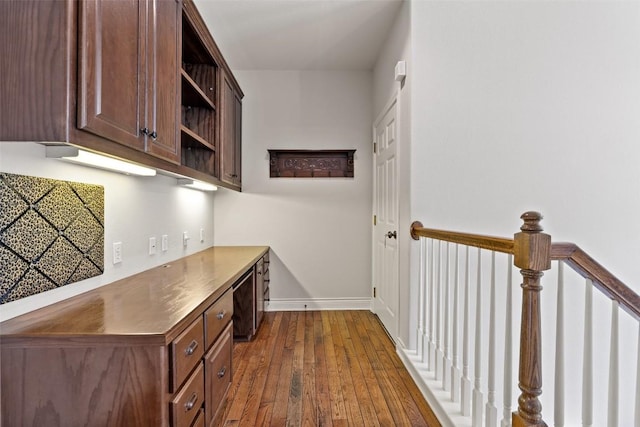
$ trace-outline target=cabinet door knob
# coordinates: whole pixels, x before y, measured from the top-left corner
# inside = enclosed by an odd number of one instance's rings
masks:
[[[216,316],[218,320],[222,320],[224,317],[226,313],[224,310],[222,311],[220,311]]]
[[[145,127],[145,128],[140,129],[140,132],[144,135],[149,135],[150,132],[148,128]]]
[[[218,378],[223,378],[226,373],[226,366],[225,366],[220,369],[220,370],[217,374]]]
[[[198,399],[198,396],[195,392],[185,404],[185,410],[188,411],[192,409],[195,405]]]
[[[198,345],[198,342],[195,340],[193,340],[185,350],[185,355],[189,356],[193,354]]]
[[[156,140],[154,139],[157,139],[157,135],[156,131],[154,131],[150,133],[149,135],[152,139]]]

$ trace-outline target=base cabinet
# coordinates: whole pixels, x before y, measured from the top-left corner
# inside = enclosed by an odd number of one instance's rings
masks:
[[[243,277],[254,283],[256,263],[268,251],[268,247],[227,247],[209,249],[173,262],[166,268],[161,266],[38,310],[0,323],[0,426],[171,426],[175,427],[212,426],[225,402],[233,376],[232,356],[234,323],[234,298],[232,277]]]

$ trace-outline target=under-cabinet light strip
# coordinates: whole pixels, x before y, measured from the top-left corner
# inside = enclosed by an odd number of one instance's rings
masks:
[[[122,173],[130,175],[145,176],[156,176],[156,170],[151,168],[145,167],[125,161],[102,155],[87,151],[81,150],[75,147],[67,146],[46,146],[46,157],[51,158],[57,158],[69,162],[83,165]]]
[[[182,178],[177,179],[178,185],[202,191],[217,191],[217,186],[200,181],[190,179]]]

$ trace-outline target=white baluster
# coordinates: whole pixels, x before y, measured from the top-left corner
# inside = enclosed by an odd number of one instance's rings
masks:
[[[431,239],[430,244],[431,248],[429,262],[430,267],[429,270],[429,311],[428,315],[429,319],[428,362],[429,370],[431,371],[435,370],[435,341],[434,343],[435,335],[434,327],[435,323],[435,306],[434,302],[435,288],[434,273],[435,275],[434,267],[435,257],[434,248],[435,244],[433,239]]]
[[[583,349],[583,372],[582,401],[582,423],[584,427],[591,427],[593,424],[593,301],[593,285],[591,280],[587,278],[585,292],[585,307]]]
[[[636,380],[635,402],[634,415],[634,427],[640,427],[640,324],[639,322],[638,344],[637,357]]]
[[[458,350],[459,310],[459,247],[456,243],[455,252],[454,281],[453,296],[453,308],[452,347],[452,357],[451,380],[451,400],[454,402],[458,402],[460,393],[460,371],[458,361]]]
[[[511,421],[512,379],[512,347],[513,343],[512,332],[512,280],[513,262],[512,255],[509,253],[508,258],[507,285],[506,294],[505,329],[504,369],[503,398],[503,418],[501,422],[501,427],[511,427]]]
[[[426,238],[420,238],[419,263],[419,276],[418,299],[418,317],[417,340],[416,346],[417,350],[417,356],[421,362],[424,362],[424,343],[423,338],[425,331],[425,300],[424,296],[426,289],[426,242]]]
[[[474,363],[474,386],[472,398],[472,427],[479,427],[482,425],[483,403],[483,395],[481,389],[481,325],[482,321],[481,312],[481,296],[482,292],[481,279],[481,250],[478,248],[477,277],[476,315],[475,318],[475,340]]]
[[[442,350],[441,329],[441,291],[442,285],[441,280],[442,244],[441,246],[442,241],[438,240],[438,245],[436,267],[436,288],[435,292],[436,318],[435,333],[436,331],[436,344],[435,367],[436,380],[442,380],[444,354]]]
[[[486,427],[493,427],[497,425],[497,408],[495,404],[495,387],[496,337],[495,313],[496,311],[495,256],[495,252],[492,250],[491,259],[491,278],[490,289],[489,338],[488,371],[488,400],[486,404]]]
[[[564,388],[564,304],[564,261],[558,261],[558,268],[557,297],[556,339],[555,365],[554,404],[554,427],[564,427],[564,407],[565,403]]]
[[[449,340],[449,307],[450,303],[449,299],[450,279],[450,245],[448,241],[446,245],[445,278],[444,301],[444,314],[443,345],[444,352],[443,357],[443,377],[442,386],[445,391],[450,391],[450,380],[451,364]]]
[[[469,302],[470,296],[470,261],[469,246],[465,246],[465,250],[464,289],[463,324],[463,352],[462,371],[463,377],[461,383],[461,411],[463,416],[469,416],[471,412],[471,381],[469,373],[469,368],[470,336],[469,332],[470,326],[470,306]]]
[[[613,299],[612,304],[611,335],[610,344],[609,382],[608,385],[608,427],[618,427],[618,409],[619,379],[618,338],[618,302]]]

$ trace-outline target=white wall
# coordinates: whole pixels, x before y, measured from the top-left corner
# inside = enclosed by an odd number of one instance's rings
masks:
[[[414,47],[413,74],[420,76],[413,84],[413,120],[414,126],[412,182],[413,216],[439,228],[473,230],[487,234],[510,235],[520,227],[519,215],[526,210],[538,210],[546,216],[543,225],[556,241],[573,240],[636,289],[640,291],[640,223],[637,219],[640,197],[640,2],[420,2],[413,2],[412,32]]]
[[[0,142],[0,171],[9,173],[102,185],[105,189],[105,270],[102,275],[13,302],[0,305],[0,321],[10,318],[103,285],[211,246],[214,240],[213,219],[213,194],[178,187],[174,178],[159,175],[155,177],[134,177],[66,163],[59,160],[45,158],[45,146],[32,143],[16,143]],[[112,244],[117,241],[122,242],[123,261],[115,266],[112,262]],[[156,255],[148,256],[148,238],[156,236],[158,250]],[[163,233],[169,235],[169,250],[163,253],[160,248],[160,238]],[[182,245],[182,231],[188,231],[191,238],[186,249]],[[199,242],[199,228],[205,228],[205,242]]]
[[[240,244],[271,245],[271,300],[280,300],[279,307],[288,300],[317,302],[323,304],[339,301],[368,306],[371,292],[371,210],[372,174],[371,126],[372,120],[371,72],[365,71],[233,71],[246,95],[243,101],[243,153],[242,166],[243,192],[220,191],[215,195],[215,245]],[[355,149],[355,178],[269,178],[269,163],[267,149]],[[287,308],[304,309],[304,304],[289,304]]]
[[[415,334],[410,333],[412,320],[415,316],[414,304],[411,304],[411,296],[416,294],[410,287],[410,238],[408,232],[411,222],[410,207],[411,119],[411,89],[414,76],[412,68],[411,47],[411,2],[403,2],[387,39],[380,52],[373,71],[374,93],[374,116],[378,117],[384,110],[390,99],[397,95],[399,128],[398,137],[398,190],[399,198],[399,260],[400,272],[399,283],[398,334],[397,338],[404,347],[411,347]],[[394,80],[394,72],[396,63],[401,60],[405,61],[407,65],[407,76],[402,84]]]

